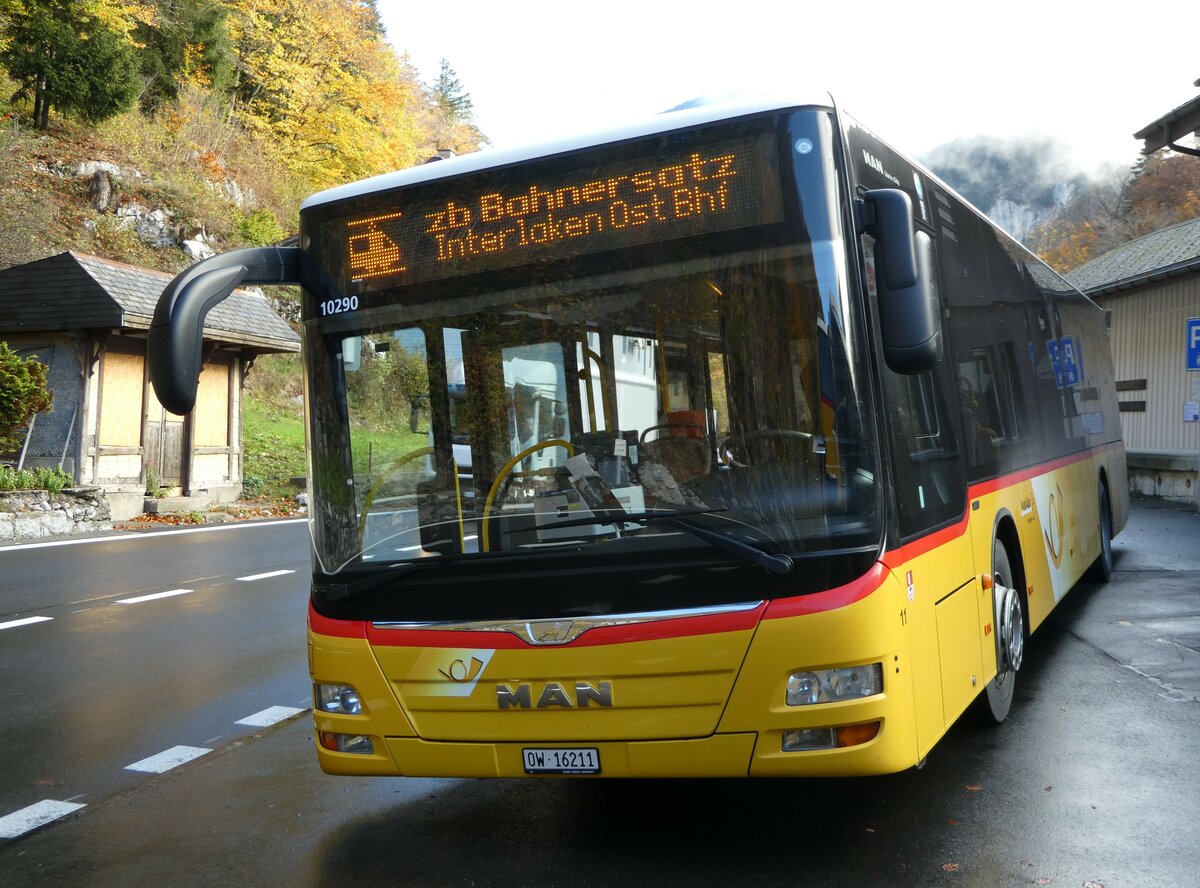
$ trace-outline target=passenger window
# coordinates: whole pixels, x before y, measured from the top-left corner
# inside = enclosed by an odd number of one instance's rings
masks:
[[[900,534],[907,537],[942,524],[960,515],[964,501],[964,481],[954,435],[942,387],[933,371],[907,376],[885,371],[892,421],[889,425],[894,457],[895,492]]]
[[[1016,376],[1017,371],[1012,343],[1007,342],[995,347],[973,349],[970,359],[958,363],[961,408],[963,413],[964,451],[972,466],[988,463],[994,459],[993,449],[1021,437],[1024,421],[1024,411]]]

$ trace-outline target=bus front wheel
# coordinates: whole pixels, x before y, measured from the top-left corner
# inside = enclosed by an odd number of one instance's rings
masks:
[[[1015,578],[1005,546],[997,539],[993,545],[993,589],[998,598],[996,631],[998,638],[998,652],[997,673],[976,702],[977,713],[983,723],[1000,724],[1008,716],[1013,698],[1016,674],[1023,660],[1026,631],[1026,619],[1023,598],[1014,587]]]

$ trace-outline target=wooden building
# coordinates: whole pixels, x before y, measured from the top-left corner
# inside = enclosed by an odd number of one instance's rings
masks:
[[[75,252],[67,252],[0,271],[0,339],[25,356],[34,355],[47,364],[55,401],[52,412],[36,417],[21,453],[6,455],[6,461],[20,460],[25,466],[60,465],[80,484],[103,487],[117,520],[141,513],[147,483],[178,488],[187,495],[219,502],[235,500],[242,490],[241,395],[246,373],[258,354],[299,351],[299,337],[260,295],[240,290],[210,311],[204,326],[205,354],[195,410],[186,417],[170,414],[159,404],[149,383],[145,357],[146,336],[157,300],[171,276]]]
[[[1188,370],[1188,355],[1197,345],[1189,339],[1190,319],[1200,319],[1200,217],[1159,231],[1120,246],[1088,262],[1069,274],[1069,279],[1105,309],[1110,322],[1111,343],[1132,491],[1187,502],[1196,502],[1200,462],[1200,368]]]

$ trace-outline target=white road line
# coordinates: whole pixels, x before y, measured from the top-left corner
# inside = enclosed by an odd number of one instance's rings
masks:
[[[180,745],[125,767],[129,771],[160,774],[200,757],[210,752],[210,749]]]
[[[50,800],[44,800],[0,818],[0,838],[7,839],[15,838],[39,827],[85,807],[83,803],[74,803]]]
[[[0,552],[24,549],[31,549],[110,542],[126,542],[148,537],[225,531],[236,529],[244,531],[252,528],[304,522],[309,518],[300,518],[242,522],[235,522],[197,527],[182,528],[160,531],[134,531],[99,537],[73,538],[48,542],[18,544],[0,547]]]
[[[276,705],[239,720],[234,724],[256,727],[267,727],[302,713],[305,709]]]
[[[238,582],[250,582],[295,573],[295,571],[290,569],[285,569],[236,578]]]
[[[128,605],[133,604],[191,593],[192,589],[181,588],[125,599],[116,600],[115,603]]]
[[[44,622],[52,620],[54,618],[43,616],[34,616],[1,623],[0,624],[0,630],[12,628]]]

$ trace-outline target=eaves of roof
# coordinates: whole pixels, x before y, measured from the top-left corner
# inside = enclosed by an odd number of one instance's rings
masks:
[[[1171,278],[1193,273],[1200,273],[1200,256],[1191,259],[1113,281],[1090,288],[1084,288],[1084,293],[1091,297],[1107,295],[1118,291],[1132,289]]]

